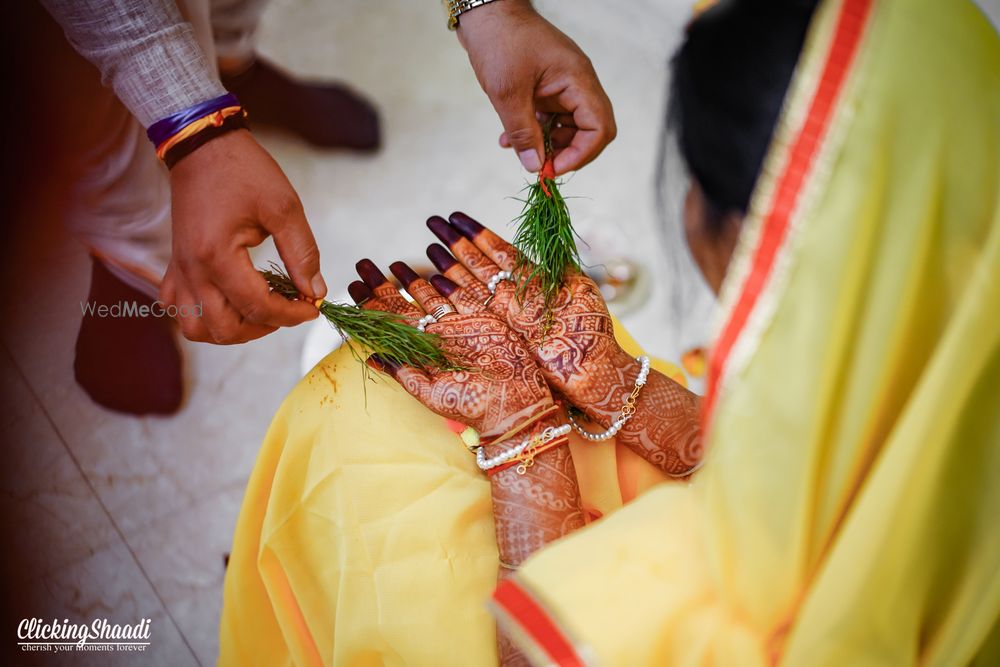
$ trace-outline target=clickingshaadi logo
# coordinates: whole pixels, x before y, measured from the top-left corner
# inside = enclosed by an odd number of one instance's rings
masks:
[[[88,624],[71,622],[67,619],[47,621],[40,618],[22,619],[17,628],[18,644],[23,652],[60,652],[77,651],[100,652],[145,651],[150,643],[150,619],[146,618],[135,624],[114,624],[103,618],[95,619]]]

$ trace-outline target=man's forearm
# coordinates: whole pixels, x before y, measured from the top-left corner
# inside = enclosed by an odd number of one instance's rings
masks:
[[[192,27],[181,15],[174,0],[40,0],[62,27],[73,47],[100,70],[103,82],[113,88],[117,96],[145,127],[173,113],[225,93],[213,67],[196,41]]]

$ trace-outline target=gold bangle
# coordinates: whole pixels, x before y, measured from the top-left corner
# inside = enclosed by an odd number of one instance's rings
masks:
[[[499,566],[505,569],[516,571],[518,567],[505,562],[499,558],[498,560]]]
[[[481,442],[481,446],[490,446],[508,440],[532,425],[559,410],[559,404],[554,404],[545,409],[515,426],[505,433],[499,436],[492,438],[487,442]]]

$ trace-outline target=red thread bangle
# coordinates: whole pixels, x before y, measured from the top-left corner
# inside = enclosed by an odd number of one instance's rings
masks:
[[[569,442],[568,436],[561,436],[542,446],[522,453],[519,457],[498,466],[487,471],[487,475],[492,476],[502,471],[512,467],[522,465],[524,461],[522,457],[527,459],[532,462],[528,467],[533,464],[534,459],[544,453]]]
[[[543,191],[548,198],[552,197],[551,193],[546,182],[548,180],[554,180],[555,176],[554,171],[554,164],[552,156],[546,158],[542,168],[539,172],[538,177],[538,181]]]

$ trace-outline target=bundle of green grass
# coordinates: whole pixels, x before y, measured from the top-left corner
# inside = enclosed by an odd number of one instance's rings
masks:
[[[513,243],[519,252],[516,274],[522,295],[530,281],[537,278],[547,307],[551,306],[556,295],[563,286],[566,273],[573,270],[580,271],[582,266],[568,207],[559,189],[559,184],[555,179],[550,134],[552,122],[543,125],[546,159],[537,180],[528,185],[522,212],[515,221],[516,231]]]
[[[321,314],[345,340],[351,339],[361,348],[391,363],[428,369],[450,370],[455,368],[440,348],[438,336],[417,329],[395,313],[361,308],[357,306],[317,300],[316,306]],[[271,264],[270,269],[259,270],[272,291],[290,300],[299,300],[303,298],[286,272],[279,266]]]

